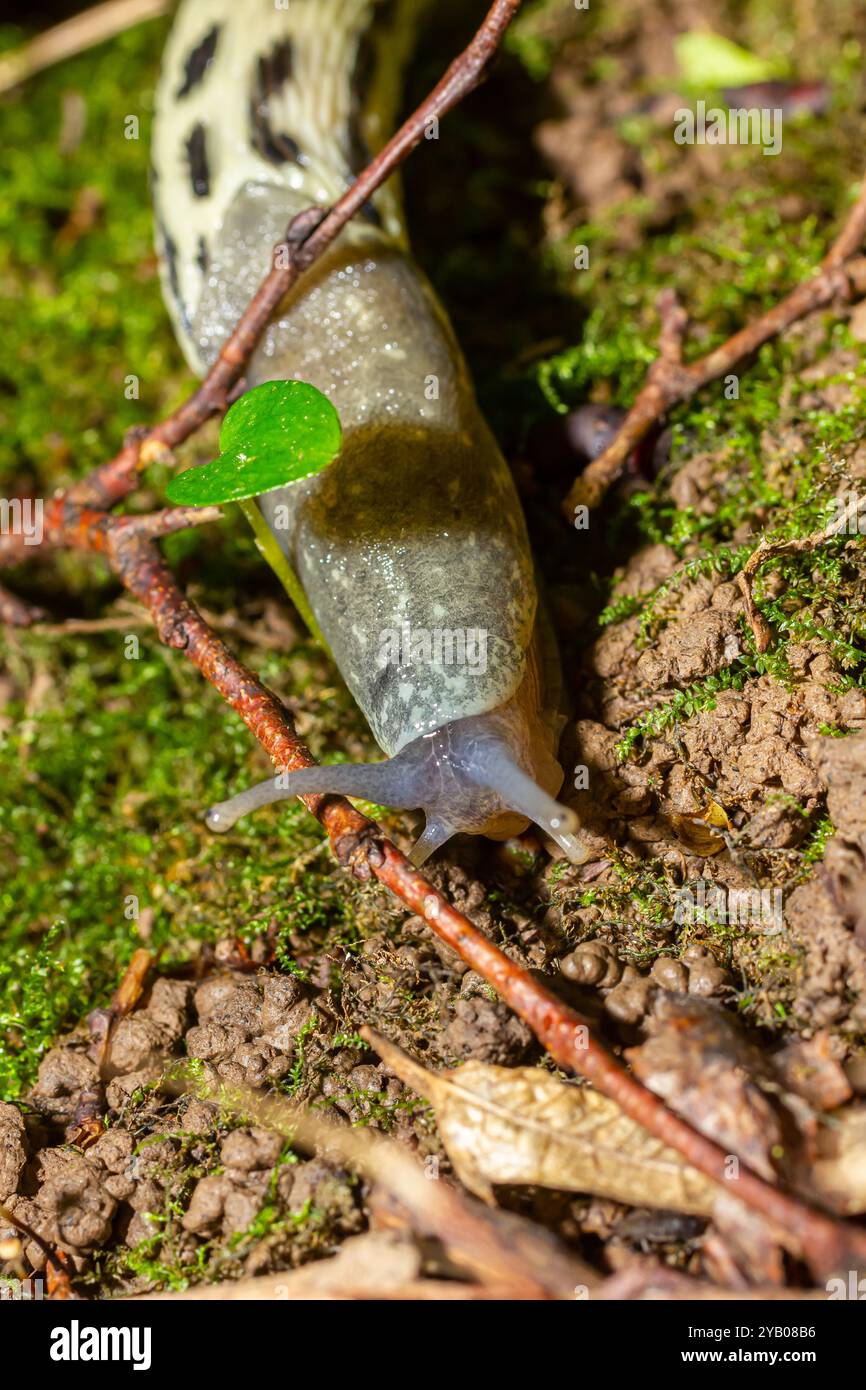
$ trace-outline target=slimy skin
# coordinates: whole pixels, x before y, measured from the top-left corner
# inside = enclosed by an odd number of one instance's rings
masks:
[[[557,664],[539,610],[525,522],[509,469],[478,409],[468,371],[444,311],[408,252],[396,192],[386,186],[283,302],[249,362],[249,387],[274,379],[304,379],[326,394],[339,412],[345,441],[339,459],[322,473],[259,498],[261,511],[299,579],[336,663],[388,760],[374,765],[323,767],[278,776],[210,812],[210,827],[223,830],[260,804],[313,791],[341,792],[426,812],[427,826],[412,856],[419,862],[457,831],[505,838],[534,820],[578,863],[587,856],[574,835],[574,816],[553,799],[563,779],[554,755],[559,732]],[[408,52],[416,0],[297,0],[278,10],[273,0],[184,0],[164,58],[154,137],[154,192],[164,288],[184,352],[199,373],[213,361],[268,268],[271,250],[298,211],[334,200],[390,132],[401,58]]]

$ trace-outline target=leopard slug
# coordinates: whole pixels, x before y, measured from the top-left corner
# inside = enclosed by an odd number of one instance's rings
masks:
[[[535,822],[578,864],[586,859],[573,813],[555,800],[563,775],[555,756],[560,730],[558,661],[539,604],[524,517],[508,467],[478,408],[467,368],[444,311],[409,252],[398,192],[393,181],[381,189],[279,307],[248,364],[248,387],[283,378],[309,381],[331,399],[343,423],[343,452],[324,473],[259,497],[259,509],[302,585],[320,631],[386,758],[373,764],[322,766],[281,774],[211,809],[207,823],[220,831],[257,806],[302,793],[341,793],[426,813],[426,825],[412,852],[418,864],[458,831],[505,839]],[[387,139],[397,107],[400,78],[424,0],[182,0],[166,49],[157,95],[153,145],[155,224],[164,293],[181,346],[193,370],[204,374],[266,272],[271,252],[293,217],[308,206],[331,204]]]

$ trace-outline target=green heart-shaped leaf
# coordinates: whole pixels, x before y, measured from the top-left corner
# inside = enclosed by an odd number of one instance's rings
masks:
[[[226,413],[220,431],[220,456],[206,465],[190,469],[170,481],[166,491],[168,499],[176,505],[204,506],[246,500],[314,474],[332,462],[341,449],[342,435],[338,414],[328,399],[312,385],[298,381],[274,381],[263,384],[242,396]]]

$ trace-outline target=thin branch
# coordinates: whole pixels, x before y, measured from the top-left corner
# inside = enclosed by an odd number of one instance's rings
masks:
[[[71,619],[61,622],[40,624],[40,635],[49,636],[93,635],[114,632],[126,633],[135,628],[146,628],[152,626],[152,621],[148,613],[142,612],[115,618],[89,619]]]
[[[363,882],[375,876],[496,989],[504,1000],[523,1017],[554,1059],[564,1067],[583,1076],[650,1132],[682,1154],[692,1165],[785,1230],[818,1278],[841,1267],[866,1267],[866,1232],[828,1217],[765,1181],[740,1161],[737,1179],[729,1178],[731,1155],[693,1128],[633,1077],[591,1032],[587,1022],[503,953],[418,872],[376,825],[340,796],[311,795],[301,798],[327,830],[336,859]],[[152,543],[132,534],[110,538],[110,563],[129,590],[152,612],[161,640],[184,653],[239,714],[277,767],[291,772],[315,762],[297,735],[282,704],[219,640],[179,588],[171,572]]]
[[[434,932],[495,987],[502,998],[523,1017],[553,1058],[567,1069],[581,1075],[617,1103],[624,1113],[683,1155],[689,1163],[786,1231],[818,1277],[843,1266],[862,1267],[866,1261],[866,1231],[841,1224],[772,1186],[740,1162],[738,1178],[729,1178],[731,1156],[669,1109],[631,1074],[591,1033],[588,1023],[496,947],[419,874],[396,848],[383,839],[380,846],[385,862],[374,866],[375,876],[430,925]]]
[[[292,770],[314,765],[314,759],[296,735],[283,704],[231,652],[215,634],[180,589],[173,574],[152,543],[132,534],[111,538],[111,565],[130,593],[140,600],[152,615],[160,639],[170,647],[181,650],[241,717],[277,767]],[[341,863],[348,864],[359,842],[379,830],[342,798],[312,795],[302,798],[308,809],[319,818],[328,832]]]
[[[673,405],[686,401],[710,382],[725,375],[766,342],[817,309],[837,300],[845,302],[866,289],[866,260],[856,255],[866,237],[866,179],[841,231],[824,258],[817,272],[795,288],[791,293],[707,355],[685,366],[682,362],[680,349],[687,319],[669,289],[658,298],[661,323],[660,354],[648,371],[647,378],[614,439],[574,482],[561,508],[571,524],[579,507],[598,507],[609,486],[619,477],[630,454]]]
[[[36,73],[85,51],[144,21],[161,16],[170,8],[170,0],[109,0],[39,34],[22,48],[0,58],[0,94],[6,92]]]
[[[124,517],[117,520],[116,529],[119,534],[131,534],[146,538],[155,539],[189,528],[208,524],[221,518],[223,514],[218,506],[188,506],[169,508],[152,513]]]
[[[831,519],[826,526],[806,536],[777,540],[762,539],[756,549],[745,563],[737,578],[744,600],[747,620],[754,636],[757,651],[762,654],[766,651],[772,638],[772,630],[757,606],[753,595],[752,582],[758,570],[766,560],[785,553],[802,553],[816,548],[821,544],[843,533],[851,522],[858,523],[862,499],[853,496],[840,515]]]
[[[45,1257],[50,1281],[53,1286],[49,1288],[49,1297],[61,1299],[77,1299],[77,1295],[72,1291],[68,1271],[63,1261],[63,1257],[60,1251],[52,1246],[24,1220],[15,1214],[5,1204],[0,1204],[0,1220],[4,1221],[16,1229],[37,1246]]]

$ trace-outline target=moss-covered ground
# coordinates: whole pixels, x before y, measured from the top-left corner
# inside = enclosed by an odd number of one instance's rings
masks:
[[[317,846],[321,831],[299,806],[268,811],[216,842],[202,825],[202,808],[263,774],[264,762],[244,728],[178,654],[162,649],[97,564],[64,555],[15,574],[12,582],[65,619],[112,620],[107,630],[11,633],[2,637],[0,853],[0,1097],[23,1093],[51,1039],[107,996],[142,937],[168,961],[186,958],[200,941],[276,930],[283,962],[291,969],[298,939],[317,931],[353,949],[385,900],[337,875]],[[720,151],[718,178],[699,180],[660,223],[652,191],[587,216],[531,148],[533,122],[555,114],[546,86],[557,63],[562,5],[530,5],[492,85],[452,118],[446,178],[426,148],[407,177],[410,218],[420,256],[449,305],[477,376],[482,399],[512,458],[521,458],[534,429],[588,399],[630,402],[655,351],[658,289],[674,283],[699,328],[688,351],[705,351],[790,289],[817,264],[854,195],[862,157],[862,43],[852,5],[835,4],[806,48],[797,29],[807,11],[777,0],[753,0],[719,11],[719,23],[748,48],[775,42],[800,74],[828,79],[829,112],[792,123],[779,159],[750,150]],[[152,243],[146,172],[154,80],[166,25],[154,22],[30,82],[0,105],[0,488],[43,496],[108,456],[130,425],[166,412],[190,384],[161,302]],[[575,558],[567,531],[545,553],[546,579],[578,594],[585,614],[578,641],[639,609],[647,640],[662,626],[671,589],[703,568],[734,575],[753,547],[737,538],[745,521],[785,536],[814,530],[863,427],[862,345],[829,313],[806,345],[796,333],[764,348],[742,372],[736,410],[715,386],[675,414],[671,462],[653,485],[610,501],[593,544]],[[371,751],[368,733],[337,675],[290,617],[273,577],[263,571],[242,523],[231,517],[219,527],[174,538],[164,548],[181,577],[209,613],[229,615],[228,640],[291,705],[316,755],[354,758]],[[862,683],[866,666],[862,573],[849,551],[830,544],[820,554],[779,560],[785,594],[761,599],[777,638],[765,657],[746,650],[737,667],[684,691],[621,731],[624,757],[713,700],[719,682],[746,681],[762,670],[786,680],[786,642],[816,632],[838,653],[840,682]],[[796,470],[767,469],[765,447],[805,368],[818,357],[844,350],[845,404],[815,407],[801,422],[805,450]],[[598,6],[586,16],[578,67],[603,98],[630,82],[640,6]],[[618,595],[612,572],[646,540],[666,542],[688,567],[662,591]],[[717,506],[709,514],[674,505],[666,481],[681,459],[702,450],[726,461]],[[633,107],[614,124],[661,191],[681,152],[642,112],[640,83]],[[560,524],[555,507],[569,481],[566,474],[538,478],[528,510],[539,541]],[[412,74],[419,92],[449,54],[443,32]],[[574,243],[593,246],[590,270],[572,269]],[[164,475],[152,471],[141,504],[157,504]],[[818,856],[827,825],[817,820],[810,857]],[[455,165],[467,195],[454,210]],[[125,138],[130,114],[138,119],[138,139]],[[11,47],[21,34],[4,28],[0,42]]]

